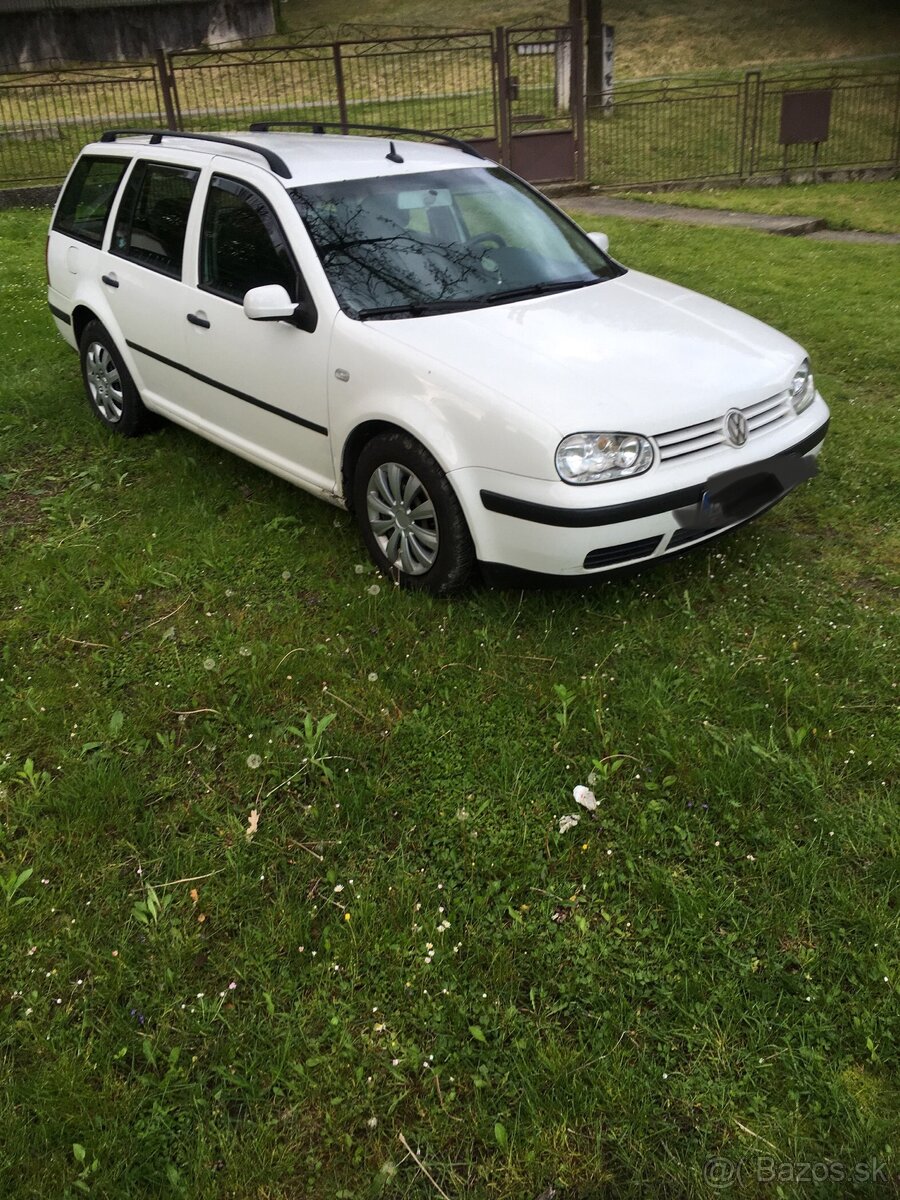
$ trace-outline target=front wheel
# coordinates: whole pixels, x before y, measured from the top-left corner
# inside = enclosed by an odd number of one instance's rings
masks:
[[[353,483],[353,507],[362,535],[374,563],[404,587],[443,596],[462,589],[470,580],[475,566],[475,550],[463,514],[448,479],[430,453],[411,437],[398,431],[379,435],[365,446],[358,461]]]

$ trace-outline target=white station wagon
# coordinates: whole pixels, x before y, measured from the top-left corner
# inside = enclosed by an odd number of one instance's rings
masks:
[[[478,567],[582,578],[660,558],[754,518],[811,475],[830,419],[801,346],[771,328],[716,301],[625,267],[609,257],[604,235],[589,235],[526,183],[454,139],[398,140],[396,130],[364,136],[287,132],[257,125],[247,136],[113,130],[81,151],[55,205],[48,245],[49,306],[63,337],[79,351],[87,394],[98,419],[120,435],[136,435],[158,413],[354,514],[376,566],[404,585],[443,594],[464,586]]]

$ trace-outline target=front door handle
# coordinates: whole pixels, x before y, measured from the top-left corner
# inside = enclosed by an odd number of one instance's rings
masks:
[[[113,273],[102,275],[102,282],[112,288],[119,288],[119,282],[117,276]]]
[[[210,328],[210,322],[202,311],[197,313],[191,313],[187,314],[187,318],[188,322],[196,326],[207,329]]]

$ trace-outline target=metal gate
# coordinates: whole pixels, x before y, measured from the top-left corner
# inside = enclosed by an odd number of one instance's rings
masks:
[[[539,27],[520,29],[499,28],[496,32],[499,130],[502,161],[518,174],[533,182],[545,183],[583,178],[584,153],[583,56],[583,34],[579,23],[572,26]]]

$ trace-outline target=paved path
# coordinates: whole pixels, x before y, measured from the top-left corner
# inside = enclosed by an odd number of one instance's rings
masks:
[[[900,234],[891,234],[850,231],[828,230],[824,219],[798,216],[777,216],[720,210],[692,208],[684,206],[621,199],[593,194],[567,194],[556,198],[556,202],[567,211],[587,213],[593,216],[608,216],[632,219],[652,219],[673,221],[679,223],[718,227],[737,227],[786,236],[805,236],[820,240],[873,244],[900,244]]]

